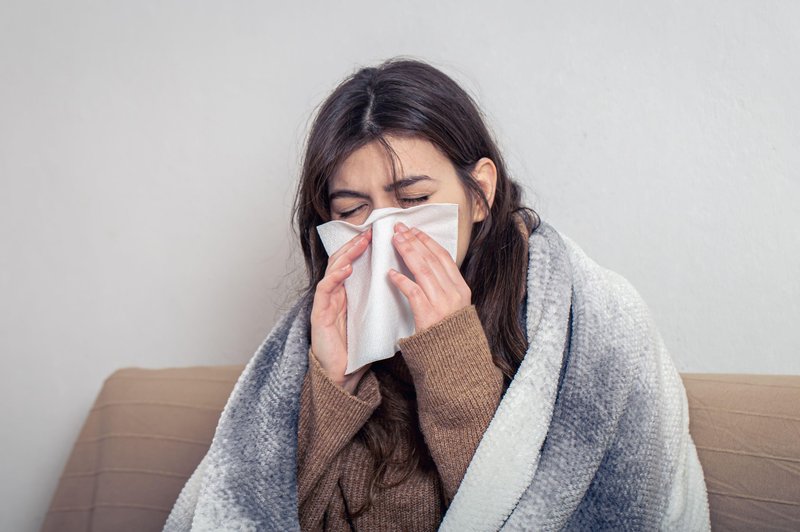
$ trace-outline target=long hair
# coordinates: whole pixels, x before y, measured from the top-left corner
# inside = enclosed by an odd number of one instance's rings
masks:
[[[308,277],[307,296],[324,276],[328,258],[315,227],[331,220],[328,182],[349,155],[366,144],[376,141],[385,150],[391,162],[393,180],[397,179],[395,164],[397,157],[386,139],[389,135],[419,138],[431,142],[450,160],[469,199],[480,201],[489,213],[482,221],[473,224],[468,250],[459,269],[469,287],[492,353],[493,362],[504,374],[504,393],[526,353],[527,343],[519,322],[519,310],[525,291],[525,282],[528,265],[527,238],[541,223],[536,212],[521,204],[521,187],[509,177],[502,156],[487,127],[477,104],[452,78],[425,62],[403,58],[391,58],[377,66],[362,68],[340,83],[320,107],[308,135],[292,215],[303,251]],[[397,464],[400,469],[400,483],[418,467],[428,470],[433,467],[424,439],[406,427],[415,421],[416,400],[413,388],[381,382],[382,401],[375,414],[376,422],[366,424],[358,435],[366,445],[378,466],[370,482],[368,502],[349,517],[361,515],[371,506],[377,487],[391,487],[384,482],[388,466]],[[491,158],[497,169],[496,190],[492,207],[471,172],[482,157]],[[407,443],[408,455],[398,460],[392,456],[402,442]],[[413,408],[411,416],[402,413],[402,407],[410,401]]]

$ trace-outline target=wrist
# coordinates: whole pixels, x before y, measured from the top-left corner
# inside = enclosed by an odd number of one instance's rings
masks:
[[[333,381],[336,385],[344,389],[352,395],[355,395],[355,390],[357,386],[358,382],[358,378],[355,376],[346,376],[342,379]]]

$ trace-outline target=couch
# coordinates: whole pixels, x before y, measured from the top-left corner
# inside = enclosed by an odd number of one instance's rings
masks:
[[[222,409],[244,366],[204,366],[161,369],[124,368],[107,377],[72,449],[45,517],[42,532],[97,531],[160,531],[180,490],[210,445]],[[800,530],[800,376],[682,374],[690,409],[690,428],[706,477],[713,530]]]

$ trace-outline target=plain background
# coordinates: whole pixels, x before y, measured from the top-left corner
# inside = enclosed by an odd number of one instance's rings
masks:
[[[800,3],[751,1],[482,2],[469,0],[435,2],[75,1],[3,1],[0,5],[0,326],[3,443],[0,524],[2,530],[37,530],[72,444],[103,379],[117,368],[246,363],[303,277],[298,246],[290,233],[289,216],[304,138],[316,107],[341,79],[358,68],[400,54],[427,60],[459,80],[480,102],[516,179],[525,185],[528,204],[557,229],[574,239],[595,261],[627,277],[647,301],[681,372],[800,373],[798,312],[800,260],[799,110],[800,78]]]

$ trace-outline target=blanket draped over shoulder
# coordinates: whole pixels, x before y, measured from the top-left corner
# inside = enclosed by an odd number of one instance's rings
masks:
[[[544,221],[530,236],[525,327],[529,345],[523,360],[481,440],[458,490],[443,518],[440,530],[457,531],[596,529],[653,530],[709,530],[709,513],[703,473],[688,428],[688,410],[685,390],[646,305],[634,287],[621,276],[596,264],[571,240]],[[299,530],[296,472],[296,459],[300,392],[308,365],[311,295],[307,294],[282,316],[245,367],[224,407],[210,448],[182,490],[166,522],[164,531],[231,530]]]

